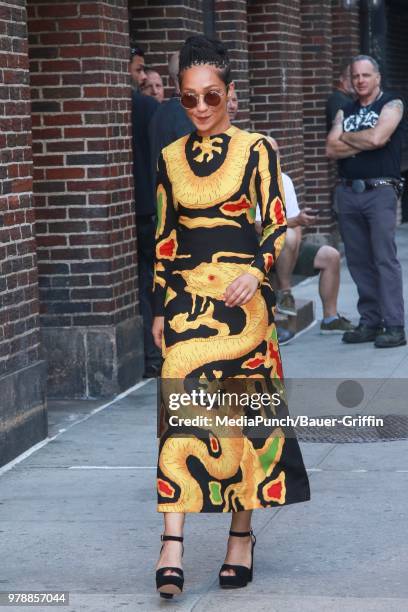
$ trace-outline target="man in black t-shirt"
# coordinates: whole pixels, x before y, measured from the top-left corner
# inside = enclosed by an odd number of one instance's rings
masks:
[[[336,187],[339,227],[344,243],[347,263],[359,294],[358,308],[360,316],[359,326],[354,330],[344,334],[343,341],[347,343],[374,342],[377,348],[387,348],[405,345],[404,316],[401,267],[397,257],[395,237],[397,198],[396,192],[400,177],[400,167],[404,106],[401,98],[381,91],[381,78],[377,62],[372,57],[359,55],[351,61],[351,76],[357,99],[338,112],[327,140],[327,156],[338,161],[340,184]]]

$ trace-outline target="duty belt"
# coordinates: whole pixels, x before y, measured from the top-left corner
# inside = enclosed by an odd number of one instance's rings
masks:
[[[404,183],[403,179],[399,179],[386,177],[379,177],[381,178],[363,179],[341,179],[342,184],[352,188],[353,192],[358,193],[362,193],[367,190],[371,190],[381,186],[391,186],[398,192],[402,192]]]

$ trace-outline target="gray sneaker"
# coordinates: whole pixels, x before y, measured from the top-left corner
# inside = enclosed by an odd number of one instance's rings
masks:
[[[320,328],[320,333],[324,335],[329,334],[342,334],[348,331],[354,331],[355,327],[348,319],[338,314],[337,318],[329,323],[325,323],[322,321]]]
[[[295,333],[279,326],[277,326],[277,333],[279,345],[282,346],[287,344],[294,338],[295,334]]]
[[[297,313],[294,298],[290,290],[285,290],[281,291],[277,291],[277,302],[276,306],[279,313],[291,316],[296,316]]]

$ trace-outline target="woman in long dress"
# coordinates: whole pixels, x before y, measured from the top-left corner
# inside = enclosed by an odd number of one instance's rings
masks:
[[[226,588],[243,587],[251,580],[255,539],[251,527],[252,510],[305,501],[310,498],[309,485],[298,443],[293,433],[275,425],[257,431],[248,427],[227,429],[204,425],[192,427],[172,424],[168,389],[188,389],[188,379],[207,380],[208,388],[224,380],[275,390],[281,388],[282,368],[273,313],[275,298],[267,276],[283,246],[286,229],[284,201],[279,163],[272,147],[264,136],[231,127],[226,102],[234,90],[227,53],[222,43],[201,36],[188,38],[180,53],[181,102],[197,130],[163,149],[158,162],[156,251],[154,293],[155,317],[153,327],[155,342],[163,351],[162,383],[167,390],[162,396],[163,407],[157,477],[158,511],[164,513],[164,536],[156,576],[157,589],[164,598],[182,592],[184,578],[182,564],[184,519],[187,512],[231,512],[231,526],[225,561],[219,573],[220,586]],[[259,244],[254,225],[257,204],[261,212],[263,232]],[[184,416],[209,414],[208,408],[190,408],[180,411]],[[264,416],[279,414],[269,407],[261,410]]]

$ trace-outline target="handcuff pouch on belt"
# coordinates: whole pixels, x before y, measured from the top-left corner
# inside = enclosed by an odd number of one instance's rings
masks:
[[[366,184],[364,180],[360,179],[355,179],[357,180],[352,180],[351,187],[353,192],[356,193],[362,193],[366,191]]]
[[[367,189],[371,190],[384,185],[391,186],[395,191],[398,199],[402,195],[404,188],[405,179],[402,178],[398,179],[382,179],[380,178],[371,183],[366,180],[360,179],[355,179],[347,182],[351,187],[352,191],[355,193],[364,193]]]

